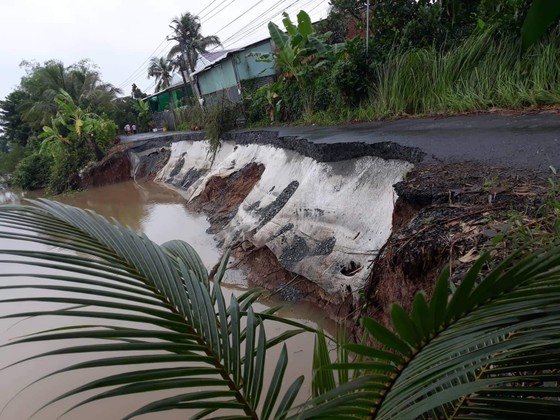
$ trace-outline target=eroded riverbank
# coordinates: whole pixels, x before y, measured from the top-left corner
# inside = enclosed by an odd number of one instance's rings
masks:
[[[281,137],[269,131],[228,134],[213,162],[202,133],[175,134],[120,146],[115,156],[128,156],[132,168],[122,176],[152,176],[182,191],[189,208],[206,214],[210,223],[209,232],[215,234],[222,247],[231,248],[236,259],[235,267],[244,269],[251,282],[268,288],[286,300],[311,302],[323,308],[333,318],[353,317],[364,309],[385,321],[388,304],[395,301],[407,306],[414,292],[421,289],[429,292],[436,275],[448,262],[466,268],[492,237],[493,224],[465,228],[465,221],[478,221],[475,216],[483,215],[484,220],[504,220],[509,211],[521,212],[536,205],[535,197],[542,193],[546,175],[527,170],[495,168],[473,162],[446,164],[434,162],[419,149],[391,143],[352,143],[318,144],[294,137]],[[458,266],[456,276],[465,271]]]

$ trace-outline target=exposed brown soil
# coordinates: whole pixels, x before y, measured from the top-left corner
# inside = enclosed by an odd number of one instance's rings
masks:
[[[121,182],[131,179],[131,164],[126,151],[118,150],[118,151],[108,154],[104,159],[93,166],[86,168],[81,176],[79,188],[83,189]]]
[[[503,252],[497,251],[492,239],[510,233],[515,228],[511,222],[511,210],[529,216],[535,213],[545,191],[545,180],[533,174],[511,173],[499,168],[491,168],[469,162],[460,164],[418,167],[409,174],[406,180],[397,184],[395,188],[399,196],[393,218],[394,231],[389,240],[376,258],[371,275],[367,292],[367,314],[388,323],[390,303],[399,303],[408,309],[416,292],[423,290],[429,296],[436,279],[443,267],[450,264],[453,279],[458,281],[484,250],[492,251],[492,258],[494,262],[504,257],[508,252],[508,241],[503,241]]]
[[[189,202],[188,207],[193,210],[197,211],[201,211],[208,215],[208,219],[210,223],[209,233],[216,233],[223,229],[233,218],[236,214],[239,206],[245,199],[259,180],[265,168],[262,164],[252,163],[226,177],[222,177],[214,176],[207,182],[204,191]]]
[[[354,311],[351,294],[346,300],[341,301],[334,296],[328,294],[320,287],[306,278],[281,267],[276,256],[267,247],[255,248],[245,242],[240,244],[232,250],[232,256],[236,259],[235,267],[245,271],[249,283],[269,290],[274,294],[278,294],[282,300],[291,302],[302,301],[307,301],[312,303],[325,311],[325,315],[335,319],[343,318]]]
[[[132,149],[137,145],[133,143],[123,143],[113,147],[105,157],[99,162],[84,169],[77,182],[80,189],[84,189],[126,181],[133,178],[132,167],[128,153]],[[140,162],[134,173],[134,178],[138,179],[154,177],[163,167],[166,163],[170,155],[169,149],[159,147],[142,157]]]

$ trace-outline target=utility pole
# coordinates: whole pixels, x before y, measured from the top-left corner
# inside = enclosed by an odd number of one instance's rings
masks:
[[[367,0],[366,13],[366,57],[369,57],[369,18],[370,4],[370,0]]]

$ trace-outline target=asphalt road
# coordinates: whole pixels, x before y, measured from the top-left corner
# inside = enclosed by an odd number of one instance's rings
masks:
[[[264,129],[278,132],[279,137],[292,136],[316,143],[344,143],[359,142],[368,143],[393,142],[400,145],[419,148],[427,154],[426,161],[449,163],[461,161],[473,161],[500,167],[546,171],[552,166],[560,170],[560,115],[555,113],[540,113],[538,114],[514,115],[482,114],[437,118],[404,119],[386,122],[372,122],[329,127],[317,126],[287,127],[273,127]],[[156,137],[164,137],[178,133],[169,132],[165,133],[150,133],[120,137],[124,142]]]

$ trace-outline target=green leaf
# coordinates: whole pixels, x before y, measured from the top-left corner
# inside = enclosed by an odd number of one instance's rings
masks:
[[[421,330],[419,331],[413,321],[409,317],[403,308],[397,304],[393,304],[391,307],[391,314],[394,327],[399,336],[411,347],[414,348],[419,347],[421,340],[422,342]]]
[[[281,419],[285,419],[302,385],[304,381],[304,376],[301,376],[296,379],[288,389],[286,393],[281,401],[275,414],[274,418],[281,420]]]
[[[531,6],[523,23],[521,32],[522,38],[522,49],[525,51],[542,37],[546,31],[553,23],[557,21],[560,14],[560,2],[553,0],[533,0]]]
[[[283,17],[282,22],[288,34],[293,37],[294,36],[298,33],[298,29],[292,22],[288,14],[289,13],[283,12]]]
[[[310,17],[305,11],[301,10],[297,15],[298,25],[298,32],[304,36],[304,38],[306,38],[310,36],[313,32],[313,27],[312,22]]]
[[[376,321],[370,318],[366,317],[362,319],[362,324],[372,337],[381,343],[388,348],[396,351],[404,356],[408,356],[411,352],[411,349],[409,345]]]
[[[315,343],[313,357],[313,369],[312,392],[313,398],[333,390],[336,386],[336,383],[333,370],[327,369],[331,364],[331,362],[325,336],[323,332],[319,331],[315,338]]]
[[[261,414],[261,418],[265,419],[269,418],[276,403],[282,384],[288,361],[286,344],[284,344],[280,353],[280,356],[278,360],[270,383],[268,389],[267,395],[266,395]]]
[[[282,31],[280,29],[275,23],[269,21],[268,27],[271,38],[278,49],[284,49],[288,45],[289,41],[289,37]]]

